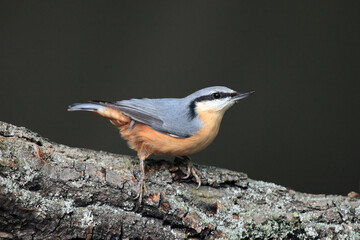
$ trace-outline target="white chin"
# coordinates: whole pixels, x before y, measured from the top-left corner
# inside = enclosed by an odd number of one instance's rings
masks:
[[[227,110],[235,104],[235,102],[231,102],[227,104],[223,107],[223,109],[221,110],[226,111]]]

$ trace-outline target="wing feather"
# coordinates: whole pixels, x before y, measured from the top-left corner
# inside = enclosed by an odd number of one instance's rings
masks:
[[[99,104],[117,109],[132,119],[163,133],[184,138],[189,137],[194,134],[198,130],[200,126],[198,122],[188,122],[187,111],[186,112],[187,107],[181,108],[184,104],[180,104],[181,99],[152,99],[145,98],[141,99],[133,99],[114,102],[109,102],[95,101]]]
[[[126,115],[135,120],[144,124],[152,126],[154,125],[158,125],[160,126],[164,124],[163,120],[159,117],[158,111],[156,107],[151,101],[151,99],[130,99],[132,100],[127,100],[119,101],[114,103],[114,107],[118,109],[124,113]]]

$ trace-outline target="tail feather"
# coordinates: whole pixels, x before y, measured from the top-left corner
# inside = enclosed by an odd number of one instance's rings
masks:
[[[74,103],[68,107],[68,111],[98,111],[104,109],[105,107],[101,105],[94,103]]]
[[[96,113],[106,118],[110,119],[113,124],[117,126],[121,126],[130,122],[131,120],[128,116],[124,115],[121,111],[112,107],[106,102],[100,102],[102,101],[95,102],[93,101],[89,103],[75,103],[71,105],[68,107],[68,111],[88,111]]]

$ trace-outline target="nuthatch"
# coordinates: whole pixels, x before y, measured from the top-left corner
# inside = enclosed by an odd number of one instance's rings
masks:
[[[222,86],[215,86],[202,89],[191,94],[183,98],[173,98],[151,99],[146,98],[125,100],[113,102],[97,101],[91,101],[88,103],[76,103],[68,107],[68,111],[91,111],[109,119],[112,124],[119,128],[121,136],[128,142],[129,147],[137,151],[137,154],[140,161],[141,177],[138,186],[138,193],[137,198],[141,204],[143,189],[146,190],[145,183],[145,179],[144,160],[152,154],[176,156],[182,156],[187,164],[187,175],[183,178],[187,178],[193,175],[198,183],[199,188],[201,184],[200,173],[192,164],[187,156],[198,152],[206,148],[215,138],[218,133],[221,121],[226,110],[239,100],[251,95],[255,91],[238,92]]]

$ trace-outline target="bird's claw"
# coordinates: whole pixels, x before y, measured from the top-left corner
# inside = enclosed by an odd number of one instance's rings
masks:
[[[182,177],[182,179],[188,179],[190,176],[192,172],[192,168],[191,170],[192,167],[187,166],[187,171],[186,176]]]
[[[193,165],[189,157],[183,157],[183,159],[187,166],[186,176],[182,177],[182,179],[188,179],[191,175],[195,177],[197,184],[198,184],[197,189],[201,186],[201,172],[195,167]]]
[[[141,204],[144,193],[144,191],[146,195],[148,191],[145,183],[145,179],[143,178],[142,177],[138,184],[138,192],[134,199],[134,200],[138,200],[139,204]]]
[[[134,199],[134,200],[138,199],[139,205],[137,206],[140,206],[142,202],[143,196],[143,192],[144,190],[146,194],[147,192],[147,190],[145,182],[145,166],[144,161],[146,157],[146,154],[143,152],[139,154],[140,164],[140,168],[141,172],[140,179],[138,183],[138,191],[136,196]]]

